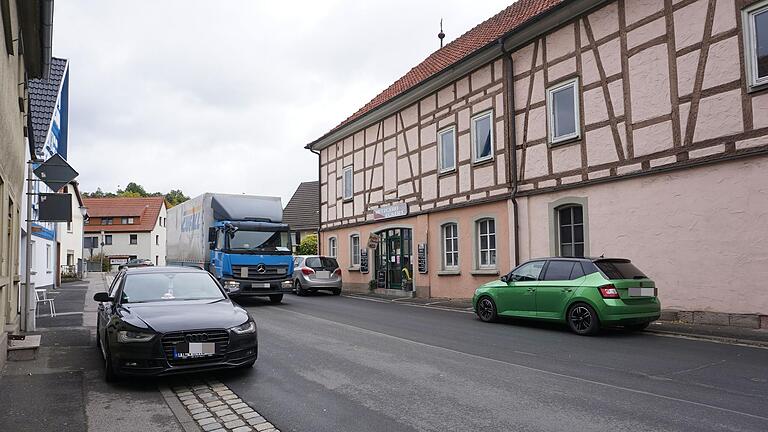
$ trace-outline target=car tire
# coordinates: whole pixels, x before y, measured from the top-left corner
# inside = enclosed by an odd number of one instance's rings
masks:
[[[600,324],[598,316],[595,310],[589,305],[585,303],[577,303],[568,308],[567,319],[568,325],[573,332],[579,335],[585,336],[594,335],[598,333],[600,329]]]
[[[332,290],[332,294],[335,296],[339,296],[341,294],[342,290],[340,288],[338,289],[334,289]]]
[[[476,313],[479,319],[484,322],[494,322],[498,320],[497,308],[493,300],[489,296],[484,296],[478,300],[476,309]]]
[[[282,302],[283,296],[283,294],[277,294],[275,295],[269,295],[269,297],[270,303],[274,304],[278,304]]]
[[[112,362],[111,355],[107,346],[103,353],[105,353],[104,358],[104,377],[105,381],[109,383],[117,381],[118,377],[114,371]]]
[[[650,322],[645,322],[647,323],[628,325],[624,326],[624,330],[625,329],[632,332],[637,332],[645,330],[650,324]]]
[[[302,286],[300,280],[295,280],[294,285],[296,295],[300,296],[304,296],[308,293],[307,292]]]

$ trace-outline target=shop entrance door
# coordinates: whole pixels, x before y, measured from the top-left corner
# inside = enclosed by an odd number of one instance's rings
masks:
[[[391,289],[409,289],[412,285],[412,263],[411,229],[403,228],[392,228],[376,233],[381,236],[380,245],[376,252],[376,271],[379,279],[385,279],[386,288]]]

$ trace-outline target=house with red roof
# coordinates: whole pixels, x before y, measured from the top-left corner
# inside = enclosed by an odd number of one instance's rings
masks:
[[[84,244],[89,258],[100,253],[115,267],[132,259],[149,259],[156,265],[163,266],[166,262],[166,216],[167,208],[164,197],[152,197],[84,198],[84,203],[88,211],[89,218],[84,228]]]
[[[367,290],[370,282],[385,292],[428,297],[470,298],[477,286],[499,278],[529,259],[547,256],[581,257],[602,255],[628,258],[654,279],[663,305],[666,309],[719,312],[750,315],[753,326],[768,314],[768,300],[761,283],[768,275],[768,230],[764,229],[768,207],[768,50],[768,0],[519,0],[431,54],[361,108],[305,147],[319,155],[321,253],[338,257],[347,290]],[[510,300],[524,306],[534,297],[510,291]],[[736,288],[723,290],[722,280]]]

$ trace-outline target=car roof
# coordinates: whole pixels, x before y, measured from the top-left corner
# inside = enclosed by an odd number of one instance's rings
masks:
[[[327,258],[336,259],[336,257],[333,257],[321,255],[295,255],[296,258],[312,258],[316,257],[323,258]]]
[[[568,261],[591,262],[603,262],[607,261],[618,262],[631,262],[630,260],[625,258],[597,257],[565,257],[552,256],[548,257],[544,257],[532,258],[524,262],[547,260],[561,260]]]
[[[125,269],[126,274],[154,273],[186,273],[207,272],[204,270],[196,267],[166,266],[152,266],[148,267],[132,267]]]

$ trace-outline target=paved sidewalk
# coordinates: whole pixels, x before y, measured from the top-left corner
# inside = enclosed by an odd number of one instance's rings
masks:
[[[768,347],[768,329],[752,329],[733,326],[720,326],[700,324],[688,324],[679,322],[659,320],[653,323],[646,331],[673,336],[680,336],[705,339],[726,343],[733,343],[764,347]],[[443,299],[433,298],[429,299],[419,298],[395,298],[369,293],[346,293],[351,297],[360,297],[396,303],[440,309],[455,310],[465,312],[473,312],[471,300],[465,299]]]
[[[38,334],[42,335],[41,346],[34,361],[8,361],[0,378],[0,405],[5,409],[0,418],[0,431],[22,432],[27,431],[178,431],[183,429],[157,388],[157,383],[150,380],[112,385],[104,382],[102,360],[95,346],[95,316],[96,304],[92,299],[94,293],[105,290],[103,276],[99,273],[92,273],[86,281],[63,284],[61,288],[52,292],[58,316],[52,317],[43,314],[37,319]]]

